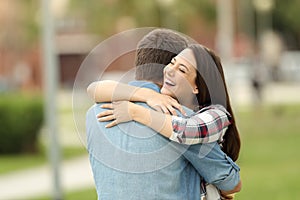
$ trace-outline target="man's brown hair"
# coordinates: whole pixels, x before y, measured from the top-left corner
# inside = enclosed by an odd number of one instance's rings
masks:
[[[163,69],[171,60],[174,57],[180,52],[187,47],[189,42],[185,37],[174,31],[167,29],[155,29],[142,38],[138,44],[136,58],[135,62],[136,68],[136,75],[135,80],[144,80],[151,81],[157,83],[162,83],[163,79]]]

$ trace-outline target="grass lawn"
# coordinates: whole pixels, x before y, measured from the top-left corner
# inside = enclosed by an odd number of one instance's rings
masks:
[[[64,200],[95,200],[97,199],[97,195],[95,189],[93,188],[89,189],[84,189],[79,191],[73,192],[68,192],[64,194]],[[33,199],[31,200],[52,200],[52,198],[48,197],[42,197]]]
[[[275,106],[266,108],[252,112],[242,112],[236,113],[242,140],[242,148],[240,157],[238,162],[241,168],[241,173],[243,185],[242,191],[236,195],[236,199],[246,200],[261,199],[263,200],[268,199],[276,200],[277,199],[300,199],[300,161],[299,157],[300,145],[299,147],[300,137],[299,131],[300,125],[300,105],[292,106]]]
[[[294,105],[282,106],[275,106],[258,109],[254,111],[244,111],[236,110],[236,117],[242,140],[242,147],[240,156],[238,163],[241,168],[241,174],[243,185],[242,191],[236,195],[235,199],[242,200],[275,200],[288,199],[286,200],[300,199],[300,156],[298,155],[300,151],[300,105]],[[65,200],[79,200],[83,199],[90,200],[96,200],[96,191],[92,188],[65,194]],[[12,162],[8,167],[12,167],[16,165],[24,164],[24,160],[30,160],[26,156],[17,161]],[[4,164],[8,161],[0,157],[1,169],[3,168],[2,163]],[[35,199],[36,200],[50,200],[49,196]],[[36,157],[31,159],[41,160],[39,162],[45,158]],[[73,150],[69,150],[69,154],[73,154]]]

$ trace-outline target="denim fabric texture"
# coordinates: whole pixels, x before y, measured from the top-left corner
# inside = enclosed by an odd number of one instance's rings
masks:
[[[193,200],[200,200],[200,178],[199,174],[208,182],[214,184],[221,189],[226,190],[232,190],[239,181],[239,167],[229,158],[224,154],[217,143],[200,144],[189,146],[173,142],[157,133],[151,129],[136,122],[127,122],[108,129],[104,127],[108,122],[98,122],[96,115],[106,109],[100,108],[100,104],[94,104],[88,111],[86,117],[87,142],[90,161],[98,196],[98,199],[109,200],[113,199],[124,200],[138,200],[142,199],[149,200],[160,199],[180,200],[184,199]],[[137,81],[130,84],[136,86],[149,88],[159,92],[159,88],[155,84],[146,82]],[[138,104],[147,107],[143,102]],[[185,110],[190,113],[191,111]]]

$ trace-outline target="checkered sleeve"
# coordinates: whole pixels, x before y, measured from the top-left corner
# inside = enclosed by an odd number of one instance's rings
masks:
[[[210,142],[218,141],[221,142],[224,135],[228,127],[231,123],[231,116],[228,112],[223,106],[219,105],[211,105],[202,109],[191,116],[186,118],[176,116],[172,116],[172,122],[173,130],[172,134],[169,139],[176,142],[184,144],[211,143]]]

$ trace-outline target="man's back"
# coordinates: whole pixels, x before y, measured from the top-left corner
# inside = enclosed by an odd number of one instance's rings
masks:
[[[87,130],[88,148],[99,200],[100,199],[162,199],[200,199],[200,180],[199,176],[195,170],[180,153],[177,153],[168,140],[164,138],[152,130],[135,122],[124,123],[109,129],[105,128],[106,123],[97,122],[96,115],[102,111],[99,104],[97,104],[90,108],[87,114]]]

